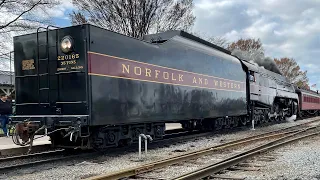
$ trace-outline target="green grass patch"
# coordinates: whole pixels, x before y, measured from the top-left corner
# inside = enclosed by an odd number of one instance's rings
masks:
[[[3,129],[1,127],[0,130],[0,135],[4,135]],[[12,128],[11,130],[10,128],[10,134],[14,133],[13,132]]]

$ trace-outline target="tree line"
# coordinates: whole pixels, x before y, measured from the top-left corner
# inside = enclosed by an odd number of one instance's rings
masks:
[[[283,75],[292,83],[301,88],[310,90],[309,81],[308,77],[307,76],[307,71],[302,71],[296,60],[294,58],[286,57],[282,57],[280,58],[273,58],[273,60],[277,66],[281,73]],[[227,45],[226,48],[231,51],[235,50],[236,49],[241,50],[247,52],[249,52],[247,56],[248,59],[254,58],[258,58],[256,54],[263,57],[259,57],[264,59],[265,55],[263,45],[260,39],[251,38],[243,39],[242,38],[238,40]],[[249,56],[252,54],[256,56],[253,57]]]
[[[117,32],[131,37],[140,38],[146,34],[163,32],[169,30],[182,30],[200,37],[212,43],[225,48],[231,51],[240,50],[246,52],[247,59],[261,58],[265,57],[263,45],[259,39],[252,38],[242,39],[229,43],[224,37],[218,37],[206,36],[201,33],[197,33],[192,31],[196,18],[193,12],[194,4],[193,0],[71,0],[76,9],[69,14],[70,20],[73,25],[88,23],[100,26],[109,30]],[[36,29],[39,25],[46,24],[52,24],[52,18],[39,18],[39,14],[46,15],[47,9],[55,7],[61,4],[61,0],[0,0],[0,14],[5,14],[9,17],[4,20],[0,21],[0,38],[12,38],[12,33],[18,34],[30,30]],[[302,88],[309,89],[309,85],[307,75],[307,71],[302,71],[294,58],[286,57],[274,58],[275,62],[283,75],[287,77],[292,83]],[[0,54],[9,48],[5,42],[0,45]]]

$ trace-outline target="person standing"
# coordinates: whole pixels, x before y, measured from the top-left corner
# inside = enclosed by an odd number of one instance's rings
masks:
[[[12,105],[10,101],[8,101],[8,97],[7,95],[3,93],[4,94],[0,94],[0,120],[4,134],[5,136],[9,137],[9,133],[7,127],[8,122],[9,124],[9,120],[8,116],[12,114]]]

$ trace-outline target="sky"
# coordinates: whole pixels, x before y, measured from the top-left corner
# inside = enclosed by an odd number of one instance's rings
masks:
[[[286,0],[201,0],[195,0],[195,14],[197,19],[195,25],[195,29],[203,31],[214,36],[224,36],[230,41],[234,41],[240,38],[248,38],[246,37],[260,38],[265,49],[266,56],[277,58],[285,57],[294,58],[303,70],[307,70],[310,85],[317,84],[317,89],[320,89],[320,64],[319,60],[320,54],[320,0],[300,0],[298,1]]]
[[[194,0],[195,7],[194,12],[196,20],[193,30],[199,32],[203,32],[207,35],[212,36],[223,36],[229,41],[234,41],[240,38],[259,38],[263,44],[266,56],[274,58],[288,57],[295,59],[303,70],[307,70],[310,85],[317,84],[317,89],[320,89],[320,63],[318,57],[320,57],[320,0],[301,0],[299,1],[285,0],[199,0]],[[70,0],[63,0],[61,6],[49,10],[48,13],[54,17],[54,21],[59,27],[63,27],[71,25],[68,14],[74,8]]]

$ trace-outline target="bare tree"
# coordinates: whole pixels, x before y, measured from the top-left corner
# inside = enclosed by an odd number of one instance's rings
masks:
[[[77,12],[73,12],[71,22],[72,20],[72,24],[84,24],[89,22],[87,21],[85,16],[81,13]]]
[[[35,11],[41,11],[42,15],[46,15],[46,8],[50,8],[59,4],[61,2],[57,0],[0,0],[0,13],[7,16],[7,18],[4,18],[0,23],[0,28],[1,32],[0,33],[3,33],[13,31],[22,31],[26,29],[34,28],[37,24],[38,23],[48,22],[49,21],[43,19],[43,17],[39,17],[40,13],[35,14]]]
[[[193,4],[193,0],[73,0],[74,5],[78,7],[78,11],[74,11],[70,14],[73,24],[80,24],[87,22],[103,27],[107,29],[133,37],[139,38],[146,34],[161,32],[168,30],[189,30],[193,25],[196,17],[192,14]]]
[[[300,67],[296,61],[295,59],[291,58],[284,57],[284,58],[277,59],[275,58],[274,60],[277,65],[284,76],[288,78],[290,82],[295,84],[296,85],[301,88],[308,89],[310,89],[308,82],[309,80],[307,76],[307,71],[301,71]]]
[[[218,36],[214,37],[210,37],[206,40],[218,46],[225,48],[228,46],[228,42],[226,38],[221,36]]]
[[[229,43],[227,39],[225,37],[221,36],[216,36],[208,35],[208,34],[204,32],[197,31],[191,32],[191,31],[187,33],[189,33],[193,35],[203,39],[211,43],[223,48],[227,48]]]
[[[1,15],[0,24],[0,38],[10,43],[1,43],[0,46],[1,49],[0,52],[7,52],[11,44],[12,34],[20,33],[29,30],[34,29],[40,25],[38,24],[45,23],[50,23],[49,19],[43,17],[47,15],[46,10],[59,4],[61,2],[58,0],[0,0],[0,17]]]

